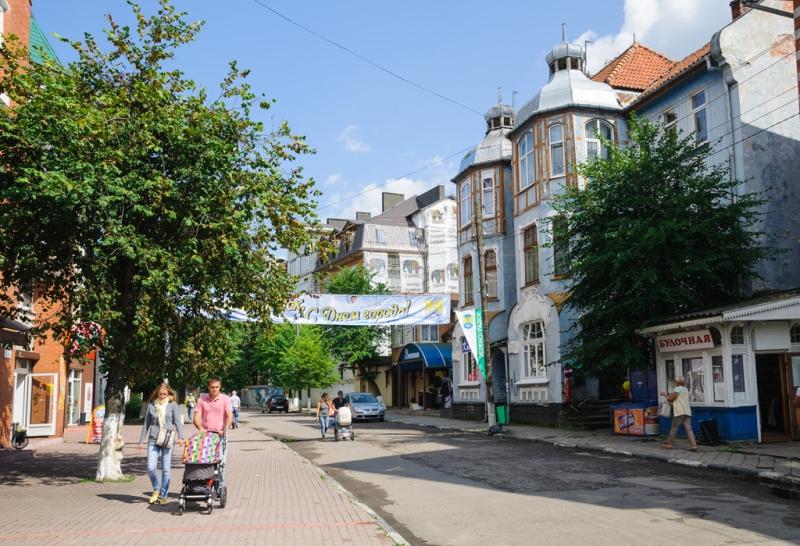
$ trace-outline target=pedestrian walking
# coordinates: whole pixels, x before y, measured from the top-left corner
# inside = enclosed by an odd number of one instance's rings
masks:
[[[194,413],[197,402],[195,398],[190,392],[186,400],[186,404],[188,413],[188,417],[189,421],[193,420]]]
[[[239,412],[241,404],[241,401],[236,392],[235,389],[230,397],[230,400],[232,408],[234,418],[232,428],[238,428],[239,420]]]
[[[665,392],[659,393],[667,398],[667,402],[672,403],[673,409],[673,416],[672,427],[667,442],[661,445],[666,449],[672,449],[674,441],[678,431],[679,426],[683,423],[690,446],[686,451],[697,451],[696,440],[692,429],[691,416],[691,408],[689,404],[689,392],[685,387],[685,381],[684,377],[679,376],[674,379],[676,387],[673,392],[669,395]]]
[[[327,393],[323,393],[317,405],[316,417],[316,421],[320,423],[321,435],[321,441],[325,441],[325,437],[329,424],[329,420],[330,416],[334,415],[336,411],[328,397]]]
[[[149,504],[159,502],[161,506],[166,505],[170,485],[171,465],[171,458],[175,441],[173,435],[177,428],[178,445],[182,446],[184,442],[181,415],[179,408],[175,401],[175,393],[167,383],[161,383],[154,391],[150,397],[137,451],[142,451],[144,439],[148,437],[147,465],[148,473],[153,489]],[[157,468],[159,459],[161,459],[161,471],[160,484]]]
[[[332,418],[330,422],[330,427],[335,427],[338,416],[338,411],[343,407],[345,407],[346,403],[343,397],[343,391],[339,390],[337,394],[337,397],[332,399],[331,403],[335,410],[335,414]]]

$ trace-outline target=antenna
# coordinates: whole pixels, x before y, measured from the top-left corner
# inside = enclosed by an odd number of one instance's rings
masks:
[[[512,91],[512,107],[515,111],[515,100],[516,94],[519,92],[515,91]],[[799,240],[798,242],[800,242]]]
[[[567,43],[567,38],[566,23],[562,23],[562,39],[563,43]]]
[[[594,43],[590,40],[586,40],[584,41],[583,60],[583,65],[584,73],[588,75],[589,73],[587,64],[588,52],[588,44]]]
[[[498,104],[502,105],[502,88],[500,87],[498,87]]]

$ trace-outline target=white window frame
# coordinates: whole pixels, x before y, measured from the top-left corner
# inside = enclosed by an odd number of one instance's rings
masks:
[[[664,126],[666,132],[670,132],[677,133],[677,126],[678,118],[677,113],[674,107],[670,107],[665,111],[661,115],[661,120]]]
[[[420,342],[425,343],[437,343],[439,340],[439,334],[438,325],[420,325]]]
[[[549,126],[548,130],[550,154],[550,178],[558,178],[566,176],[566,167],[564,139],[564,125],[559,123]],[[555,159],[558,154],[560,157],[561,172],[555,172]],[[561,131],[560,140],[555,140],[553,136],[553,132],[557,128]]]
[[[482,218],[487,219],[495,217],[497,211],[496,186],[494,176],[494,172],[490,170],[486,170],[481,173],[481,194]],[[488,190],[487,187],[487,181],[488,183]],[[491,204],[491,210],[489,207]]]
[[[534,321],[523,324],[521,330],[520,337],[522,348],[522,364],[523,368],[522,372],[523,378],[528,379],[546,377],[546,373],[545,330],[543,321]],[[533,362],[539,363],[534,370]],[[533,337],[534,333],[542,334]],[[538,332],[535,330],[538,325]]]
[[[385,230],[381,229],[376,229],[376,241],[379,243],[384,244],[386,243]]]
[[[535,179],[535,157],[532,132],[527,132],[521,138],[518,145],[519,169],[519,186],[520,190],[533,186]]]
[[[600,118],[594,118],[586,123],[584,126],[586,147],[585,145],[586,161],[592,162],[598,159],[608,159],[609,153],[608,147],[603,145],[601,140],[596,135],[595,130],[602,134],[601,126],[607,128],[609,134],[608,139],[613,141],[613,126],[605,120]],[[596,145],[597,153],[594,158],[590,157],[590,153],[589,149],[592,144]],[[591,126],[596,124],[596,127]]]
[[[21,286],[18,291],[18,308],[27,311],[34,311],[35,293],[35,289],[32,285],[29,289],[23,289]]]
[[[462,183],[460,190],[460,201],[461,223],[462,228],[469,225],[472,219],[473,212],[472,211],[472,195],[471,180],[465,179]]]
[[[405,345],[404,340],[405,340],[404,331],[404,326],[392,326],[392,347],[402,347]]]
[[[691,115],[691,121],[696,143],[700,145],[708,142],[708,128],[706,106],[708,102],[705,88],[701,89],[690,97]],[[701,141],[698,130],[698,116],[702,114],[702,122],[704,125],[705,138]],[[702,104],[698,105],[695,104],[697,97],[702,95],[703,99]]]

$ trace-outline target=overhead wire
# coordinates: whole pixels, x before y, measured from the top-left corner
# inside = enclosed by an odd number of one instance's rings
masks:
[[[483,114],[474,109],[446,96],[427,88],[408,79],[386,68],[364,56],[322,35],[295,21],[279,12],[273,8],[265,4],[259,0],[252,0],[257,4],[271,12],[277,16],[294,25],[306,32],[348,53],[384,72],[412,86],[446,101],[479,115],[483,116]]]

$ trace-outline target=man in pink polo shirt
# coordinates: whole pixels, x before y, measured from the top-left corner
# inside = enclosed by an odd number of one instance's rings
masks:
[[[205,394],[198,399],[193,420],[195,425],[201,434],[207,431],[222,433],[224,428],[230,428],[233,418],[233,411],[231,402],[228,396],[221,393],[221,380],[217,377],[209,377],[207,385],[209,394]]]

